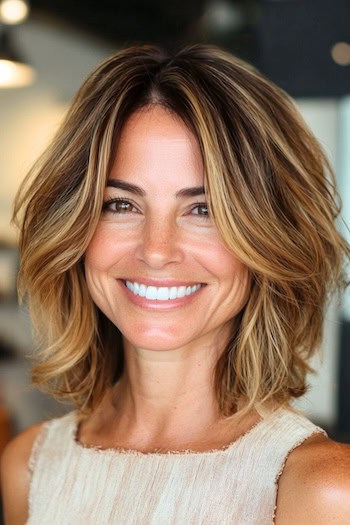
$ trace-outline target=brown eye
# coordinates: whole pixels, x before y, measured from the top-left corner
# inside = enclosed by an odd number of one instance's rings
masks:
[[[103,203],[103,211],[105,212],[109,212],[117,214],[121,214],[137,212],[137,210],[133,204],[127,200],[119,198],[114,198],[116,199],[111,199]]]
[[[209,216],[209,210],[207,204],[203,203],[199,203],[194,207],[192,209],[192,213],[197,216],[199,216],[202,218],[208,218]]]

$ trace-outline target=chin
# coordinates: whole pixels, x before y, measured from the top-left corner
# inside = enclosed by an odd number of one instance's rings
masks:
[[[126,337],[124,338],[135,348],[152,351],[161,352],[172,351],[184,346],[186,346],[186,343],[187,342],[169,338],[159,338],[156,340],[153,338],[134,338],[130,339]]]
[[[162,352],[163,351],[171,351],[186,346],[190,343],[190,338],[183,337],[179,338],[179,334],[166,333],[158,329],[158,330],[149,331],[148,333],[143,332],[139,334],[135,333],[122,332],[124,338],[132,347],[146,350]]]

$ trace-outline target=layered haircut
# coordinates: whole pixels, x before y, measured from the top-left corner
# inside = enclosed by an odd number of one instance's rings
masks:
[[[245,306],[232,324],[232,337],[217,362],[213,381],[222,415],[234,414],[239,400],[243,400],[245,408],[261,409],[267,403],[282,405],[305,393],[309,359],[320,347],[325,308],[332,294],[348,285],[344,269],[350,255],[350,247],[336,229],[335,222],[341,210],[331,169],[320,147],[288,96],[249,65],[217,47],[197,44],[185,47],[172,56],[156,46],[136,46],[119,51],[95,69],[78,92],[62,125],[51,145],[31,170],[17,196],[14,217],[20,229],[21,267],[19,277],[20,298],[26,296],[39,343],[32,372],[32,381],[58,398],[71,401],[81,410],[89,411],[98,404],[107,388],[117,381],[123,370],[122,336],[91,300],[84,276],[84,254],[99,221],[110,164],[124,124],[130,115],[141,108],[158,104],[180,117],[197,137],[204,163],[206,192],[211,215],[228,249],[249,268],[252,279],[250,296]]]

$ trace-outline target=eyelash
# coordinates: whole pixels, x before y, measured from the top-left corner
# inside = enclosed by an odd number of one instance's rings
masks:
[[[105,213],[110,213],[120,215],[127,213],[130,213],[130,210],[119,211],[113,210],[109,207],[113,204],[118,203],[123,203],[131,206],[132,208],[137,209],[136,205],[130,200],[124,198],[116,197],[108,200],[103,203],[102,212]],[[207,204],[204,202],[199,202],[192,205],[191,212],[197,208],[204,208],[208,209],[207,214],[202,214],[198,213],[194,215],[200,219],[207,220],[209,217],[209,212]]]
[[[118,203],[124,203],[136,209],[136,206],[130,201],[126,199],[118,197],[112,199],[110,199],[104,202],[103,204],[102,211],[104,212],[116,214],[123,214],[123,212],[118,211],[110,209],[109,207],[113,204]],[[131,210],[124,210],[124,213],[127,213]]]
[[[197,216],[202,219],[209,219],[210,214],[209,211],[208,207],[206,203],[195,203],[191,210],[192,211],[197,208],[206,208],[207,212],[206,214],[194,214]]]

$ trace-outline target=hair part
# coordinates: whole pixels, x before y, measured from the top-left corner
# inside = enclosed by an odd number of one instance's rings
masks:
[[[69,400],[82,410],[91,410],[101,399],[105,391],[123,373],[122,335],[93,303],[86,286],[83,257],[100,218],[104,190],[114,152],[124,124],[134,112],[151,105],[161,105],[182,119],[194,133],[201,149],[205,171],[205,186],[212,217],[228,249],[249,268],[252,279],[251,292],[247,303],[233,324],[231,340],[217,362],[214,381],[221,412],[227,416],[236,412],[239,401],[244,400],[245,409],[261,409],[267,403],[282,405],[305,393],[309,359],[320,346],[325,308],[331,295],[348,285],[343,262],[350,259],[350,247],[336,229],[335,222],[340,212],[340,201],[336,191],[334,177],[324,153],[287,95],[246,63],[213,46],[201,45],[188,46],[173,55],[151,45],[132,47],[118,52],[99,65],[79,90],[61,127],[51,145],[29,173],[16,199],[14,217],[20,229],[21,267],[19,277],[20,298],[26,296],[39,343],[33,371],[33,382],[60,399]]]

